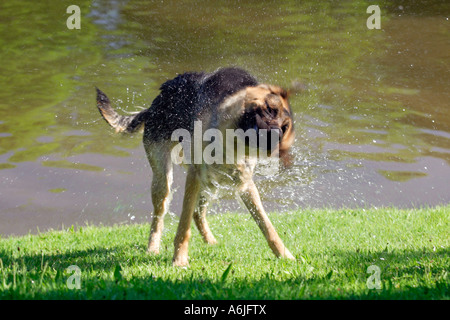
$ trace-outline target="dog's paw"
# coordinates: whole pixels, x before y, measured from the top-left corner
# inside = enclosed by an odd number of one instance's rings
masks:
[[[151,246],[149,246],[147,250],[147,253],[151,255],[158,255],[160,252],[159,247]]]
[[[173,262],[173,266],[176,267],[189,267],[188,257],[186,256],[176,256],[178,257],[174,257]]]
[[[207,244],[212,245],[216,245],[218,243],[216,239],[215,240],[214,236],[210,237],[208,237],[204,239]]]
[[[296,260],[294,256],[292,255],[288,249],[284,249],[286,250],[284,251],[282,256],[280,257],[283,258],[291,260]]]

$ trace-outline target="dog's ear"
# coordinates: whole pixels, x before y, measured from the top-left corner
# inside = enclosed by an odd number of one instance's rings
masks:
[[[277,86],[270,86],[269,89],[270,90],[272,94],[274,94],[278,95],[285,100],[288,100],[290,94],[289,91]]]
[[[296,79],[292,81],[290,86],[287,90],[288,97],[291,96],[292,96],[298,93],[301,93],[307,90],[308,88],[306,84],[303,81]]]
[[[284,89],[280,88],[279,94],[283,99],[288,100],[289,96],[290,96],[290,92]]]
[[[290,150],[280,150],[279,153],[279,157],[284,168],[288,168],[291,167],[294,161],[294,157],[293,156],[289,151]]]
[[[282,162],[285,167],[289,167],[292,165],[293,161],[293,157],[291,153],[290,154],[290,149],[295,139],[295,133],[292,126],[291,126],[290,130],[285,133],[279,145],[279,156]],[[293,126],[293,124],[290,125]]]

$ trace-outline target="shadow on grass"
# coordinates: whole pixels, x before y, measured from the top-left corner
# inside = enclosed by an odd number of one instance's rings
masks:
[[[17,258],[12,258],[10,252],[0,251],[3,267],[0,273],[0,299],[198,299],[259,299],[393,299],[448,299],[450,289],[447,274],[449,250],[445,249],[435,250],[357,252],[353,251],[332,251],[331,270],[319,270],[314,258],[302,265],[310,265],[315,268],[312,273],[294,272],[283,280],[273,274],[273,270],[267,270],[257,279],[242,278],[232,273],[223,282],[220,274],[214,277],[204,275],[198,268],[194,270],[171,269],[171,253],[167,252],[157,256],[149,256],[143,250],[128,244],[120,247],[89,249],[57,254],[22,254]],[[66,286],[69,275],[63,271],[70,265],[76,265],[83,271],[81,279],[81,288],[71,290]],[[366,268],[371,265],[377,265],[380,269],[381,290],[368,289],[366,283],[369,275]],[[155,277],[152,272],[156,268],[165,268],[167,275]],[[123,274],[122,267],[131,266],[139,271]],[[300,268],[293,264],[287,264],[287,268]],[[206,261],[204,268],[208,268],[210,261]],[[200,263],[201,259],[194,263]]]

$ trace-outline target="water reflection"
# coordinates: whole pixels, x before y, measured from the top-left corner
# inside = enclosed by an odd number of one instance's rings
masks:
[[[33,230],[85,222],[108,223],[131,221],[147,221],[152,209],[149,192],[151,173],[138,136],[130,138],[114,135],[95,109],[93,88],[97,86],[104,90],[124,112],[135,111],[137,106],[148,107],[162,82],[184,71],[197,70],[210,71],[222,66],[237,65],[247,69],[262,81],[288,86],[295,82],[304,89],[290,98],[296,114],[297,140],[293,150],[295,161],[294,166],[274,177],[256,177],[269,211],[308,206],[323,207],[396,205],[404,207],[448,203],[450,199],[447,186],[450,172],[450,116],[448,112],[449,52],[448,30],[449,4],[437,1],[395,3],[382,2],[382,30],[368,30],[365,26],[369,1],[298,2],[290,0],[277,5],[256,1],[238,2],[224,6],[217,2],[131,1],[78,1],[83,16],[81,31],[65,29],[65,7],[32,1],[8,1],[0,4],[0,59],[0,173],[0,234],[22,233]],[[177,169],[173,212],[179,212],[184,178],[182,169]],[[226,200],[214,206],[213,211],[241,210],[227,193]]]

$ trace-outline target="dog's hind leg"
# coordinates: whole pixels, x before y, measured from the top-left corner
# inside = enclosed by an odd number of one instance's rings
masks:
[[[199,198],[198,204],[194,212],[194,220],[199,231],[203,238],[206,243],[211,244],[216,244],[217,242],[210,229],[208,223],[206,219],[206,215],[209,204],[212,195],[207,192],[201,192]]]
[[[174,248],[173,265],[181,267],[188,266],[188,245],[191,234],[191,221],[193,217],[193,214],[197,205],[200,192],[201,179],[194,166],[189,167],[186,180],[185,191],[183,202],[183,206],[177,231],[174,242]]]
[[[252,179],[245,182],[239,189],[239,194],[245,205],[248,209],[259,227],[263,233],[269,245],[273,252],[277,257],[286,258],[293,260],[296,260],[287,248],[286,248],[268,217],[262,205],[260,198],[259,193]]]
[[[170,191],[173,178],[173,167],[170,156],[170,148],[164,145],[158,146],[148,144],[144,144],[150,164],[152,168],[153,174],[151,190],[153,207],[154,207],[153,217],[152,221],[148,248],[148,252],[154,254],[159,254],[160,246],[161,237],[164,226],[164,217],[168,210],[171,196]]]

